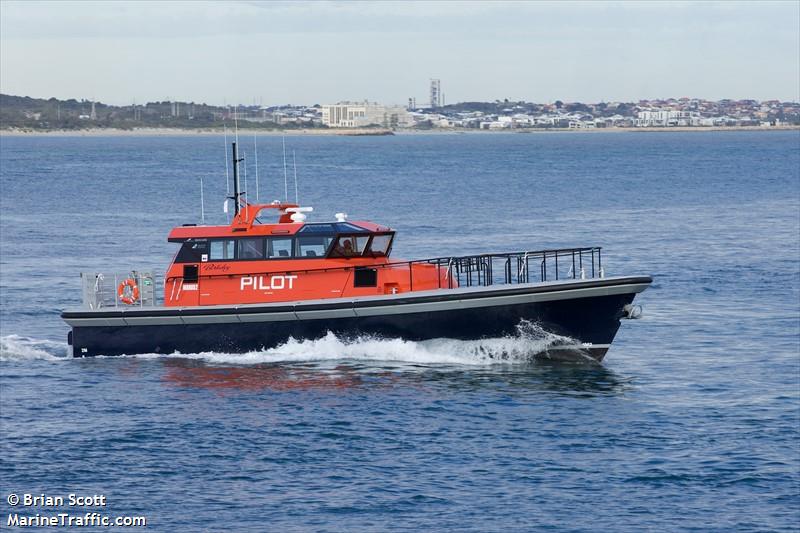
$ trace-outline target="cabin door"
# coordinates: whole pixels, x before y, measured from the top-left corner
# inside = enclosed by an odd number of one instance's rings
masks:
[[[185,264],[183,267],[183,275],[180,301],[181,305],[194,306],[199,305],[199,265],[195,264]]]

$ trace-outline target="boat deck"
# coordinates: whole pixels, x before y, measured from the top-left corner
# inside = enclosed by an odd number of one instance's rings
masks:
[[[232,322],[277,321],[370,316],[377,314],[413,313],[554,301],[564,299],[588,298],[618,294],[638,293],[646,289],[653,280],[648,276],[631,276],[588,279],[571,279],[497,286],[476,286],[383,295],[253,304],[181,307],[148,306],[92,309],[78,308],[65,310],[61,317],[72,327],[186,324]]]

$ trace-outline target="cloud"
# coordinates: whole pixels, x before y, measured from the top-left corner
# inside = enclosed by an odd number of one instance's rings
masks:
[[[525,35],[534,36],[609,34],[638,28],[653,32],[665,30],[701,31],[732,24],[740,31],[747,32],[749,28],[763,29],[760,23],[768,23],[777,31],[796,30],[796,18],[773,16],[779,10],[788,15],[797,10],[794,4],[748,4],[632,2],[614,4],[595,2],[290,2],[263,2],[259,1],[215,2],[124,1],[110,2],[31,2],[5,1],[3,5],[2,29],[4,39],[183,37],[296,33],[307,34],[321,33],[454,34],[502,38],[506,35]]]

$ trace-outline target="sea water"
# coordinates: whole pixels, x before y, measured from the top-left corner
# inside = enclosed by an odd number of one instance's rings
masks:
[[[84,509],[111,516],[144,516],[153,530],[339,531],[343,530],[796,531],[800,525],[800,131],[775,132],[405,135],[389,137],[286,137],[287,149],[296,154],[299,203],[315,207],[309,221],[331,220],[337,211],[398,229],[393,256],[407,258],[578,246],[602,246],[606,275],[651,274],[655,284],[636,299],[645,308],[642,319],[624,322],[603,365],[530,359],[530,354],[552,342],[544,331],[470,343],[441,339],[421,343],[381,338],[293,340],[273,349],[243,354],[208,353],[67,360],[66,332],[59,310],[80,304],[80,271],[164,270],[176,249],[165,237],[176,224],[201,222],[200,183],[203,179],[206,223],[224,224],[225,158],[230,152],[221,136],[151,137],[1,137],[0,142],[0,503],[4,528],[9,516],[78,512],[74,509],[10,506],[8,495],[104,495],[108,504]],[[252,136],[240,134],[249,200],[295,199],[291,159],[285,176],[280,137],[258,137],[258,178]]]

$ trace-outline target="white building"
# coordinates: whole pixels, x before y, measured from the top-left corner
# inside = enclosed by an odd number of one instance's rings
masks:
[[[671,126],[692,126],[699,125],[700,119],[699,113],[688,111],[679,111],[667,109],[651,109],[638,112],[635,122],[635,126],[640,127],[647,127],[658,126],[662,127]]]
[[[355,128],[375,125],[387,128],[408,127],[413,124],[411,116],[406,109],[400,106],[386,106],[365,101],[360,103],[352,102],[342,102],[335,104],[322,105],[322,123],[330,127],[336,127]]]

